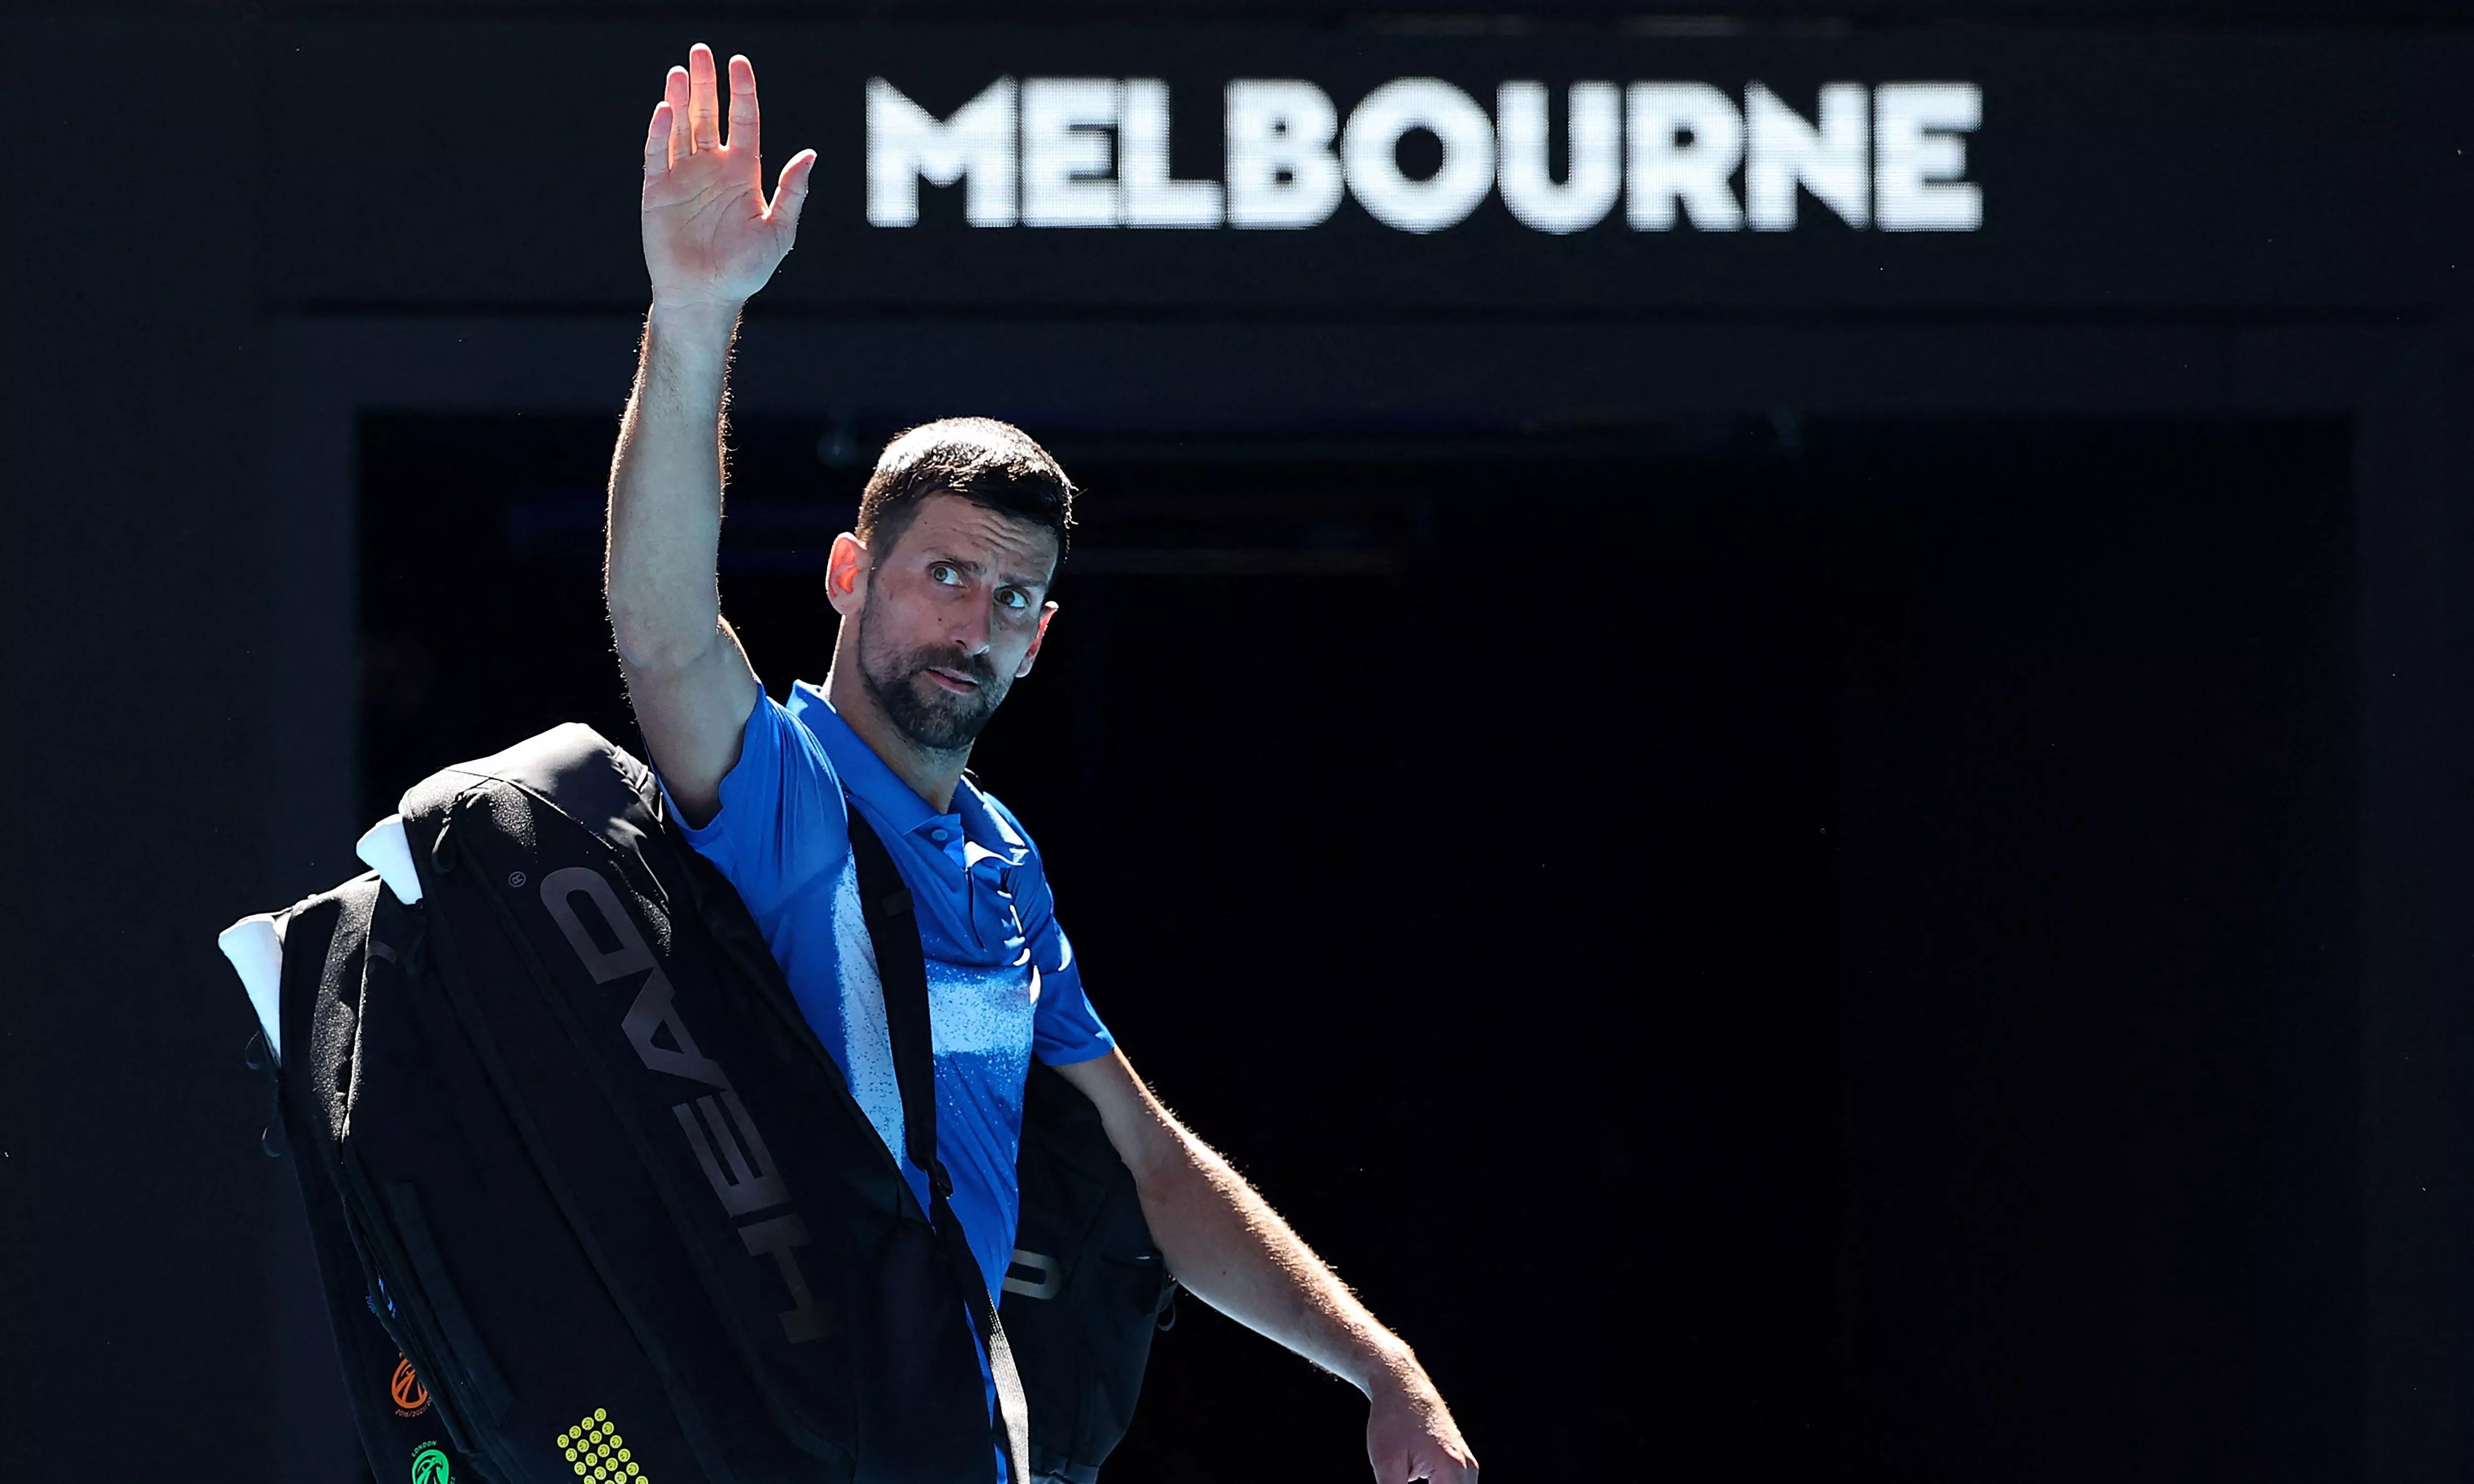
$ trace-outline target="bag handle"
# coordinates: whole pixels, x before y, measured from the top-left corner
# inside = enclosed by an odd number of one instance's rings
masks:
[[[1027,1397],[1005,1332],[990,1301],[984,1277],[950,1206],[951,1180],[938,1156],[933,1040],[924,947],[912,898],[884,842],[862,817],[855,800],[846,800],[849,833],[864,920],[877,962],[904,1121],[906,1154],[928,1177],[931,1193],[930,1221],[938,1233],[986,1353],[996,1391],[998,1423],[1013,1484],[1031,1484]]]

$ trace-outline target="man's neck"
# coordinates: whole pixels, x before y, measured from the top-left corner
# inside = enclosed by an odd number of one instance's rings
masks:
[[[907,784],[939,814],[948,813],[970,754],[969,746],[952,752],[919,748],[895,727],[861,676],[855,655],[845,662],[838,655],[824,689],[838,717]]]

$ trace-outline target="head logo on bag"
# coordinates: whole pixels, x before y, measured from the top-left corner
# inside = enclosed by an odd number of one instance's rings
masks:
[[[412,1456],[410,1472],[410,1484],[451,1484],[450,1462],[445,1451],[435,1442],[425,1442],[417,1447]]]
[[[408,1359],[400,1356],[391,1380],[391,1395],[399,1416],[408,1418],[420,1415],[428,1408],[430,1398]]]
[[[596,1408],[593,1415],[559,1436],[556,1443],[578,1477],[603,1484],[625,1480],[627,1484],[650,1484],[649,1475],[645,1475],[604,1408]]]
[[[597,985],[644,974],[620,1025],[644,1068],[704,1084],[716,1093],[674,1105],[670,1110],[729,1220],[788,1204],[792,1199],[765,1143],[721,1065],[702,1054],[674,1003],[674,988],[648,943],[607,878],[589,866],[569,866],[549,873],[540,884],[541,902]],[[736,1229],[750,1257],[772,1257],[793,1306],[777,1314],[786,1341],[795,1345],[823,1337],[834,1327],[810,1286],[793,1250],[810,1242],[801,1215],[788,1212]],[[597,934],[577,914],[576,901],[588,902],[604,931]],[[602,948],[605,937],[617,946]]]
[[[585,727],[568,724],[475,764],[446,768],[403,796],[400,825],[419,903],[365,873],[289,911],[280,1010],[291,1051],[279,1089],[337,1338],[350,1344],[352,1407],[378,1484],[470,1484],[474,1470],[526,1484],[675,1484],[679,1470],[753,1480],[989,1480],[990,1414],[969,1314],[978,1263],[920,1218],[885,1143],[810,1033],[760,927],[725,878],[663,818],[652,773]],[[1137,1390],[1161,1281],[1131,1181],[1086,1100],[1025,1130],[1063,1129],[1071,1144],[1024,1143],[1025,1253],[1009,1275],[1053,1300],[1006,1295],[1026,1316],[1052,1320],[1044,1361],[1022,1374],[1055,1379],[1047,1454],[1081,1476],[1105,1456]],[[576,1423],[554,1424],[526,1400],[619,1402],[626,1425],[579,1405]],[[890,939],[919,961],[914,1008],[927,1010],[924,951],[908,917]],[[489,1116],[441,1117],[474,1092]],[[1095,1365],[1083,1333],[1108,1329]]]

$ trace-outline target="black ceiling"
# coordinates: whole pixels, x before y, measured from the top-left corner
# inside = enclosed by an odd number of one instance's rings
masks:
[[[1359,29],[1484,35],[1541,29],[1584,28],[1675,34],[2008,26],[2153,30],[2211,30],[2306,27],[2457,28],[2474,25],[2474,0],[1725,0],[1725,4],[1659,6],[1637,0],[1528,0],[1516,5],[1413,7],[1371,0],[724,0],[691,8],[697,20],[810,15],[836,19],[1036,21],[1051,20],[1284,22]],[[629,16],[680,13],[676,0],[452,0],[432,4],[380,0],[0,0],[0,12],[93,16],[98,11],[134,15],[308,14]]]

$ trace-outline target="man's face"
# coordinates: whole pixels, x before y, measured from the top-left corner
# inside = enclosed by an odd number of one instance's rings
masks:
[[[1055,605],[1046,598],[1059,553],[1056,536],[1047,528],[949,495],[927,496],[887,550],[871,550],[858,620],[861,678],[893,725],[916,746],[933,751],[959,751],[974,741],[1016,680],[1030,671]]]

